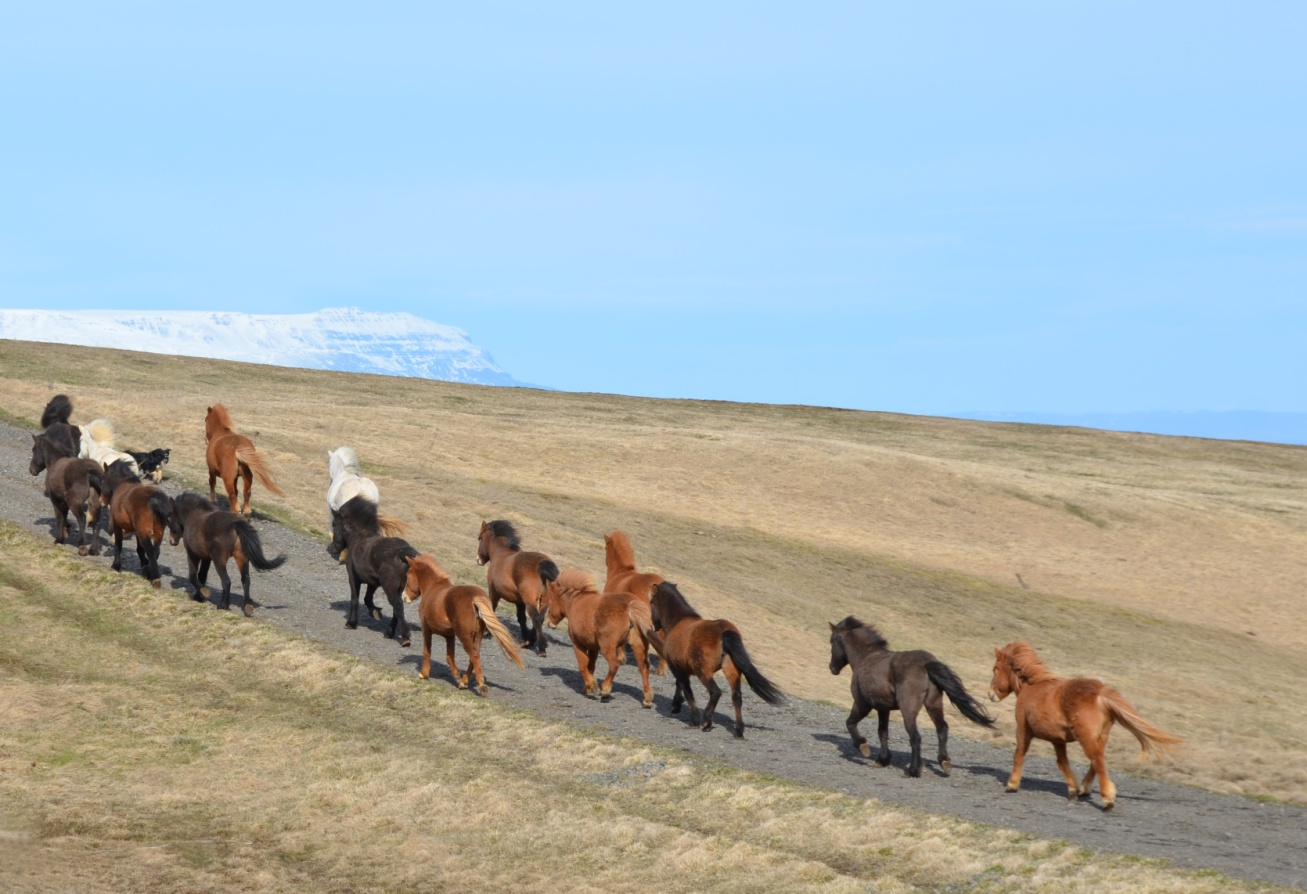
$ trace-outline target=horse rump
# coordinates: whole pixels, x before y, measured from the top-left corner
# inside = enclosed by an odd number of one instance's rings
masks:
[[[753,692],[769,704],[776,705],[782,704],[785,699],[784,693],[761,673],[752,662],[738,631],[728,629],[723,631],[721,637],[723,650],[739,670]]]
[[[970,721],[992,729],[996,720],[987,713],[979,701],[965,690],[962,682],[953,670],[942,662],[936,660],[928,662],[925,667],[928,677],[950,700],[959,711]]]

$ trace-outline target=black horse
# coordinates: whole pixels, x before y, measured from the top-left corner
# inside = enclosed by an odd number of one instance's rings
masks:
[[[55,518],[54,541],[60,545],[66,541],[69,531],[68,514],[71,509],[77,521],[79,555],[99,555],[98,529],[104,484],[102,467],[94,461],[76,458],[77,447],[69,448],[63,441],[43,433],[33,435],[32,456],[28,471],[35,476],[45,471],[45,494],[51,501]],[[86,529],[90,522],[90,541],[88,548]]]
[[[45,435],[53,442],[61,447],[71,456],[77,456],[80,450],[81,431],[79,427],[68,423],[73,407],[71,400],[67,395],[58,394],[47,403],[41,418],[40,425]]]
[[[838,675],[846,665],[853,665],[852,685],[853,706],[846,724],[854,744],[864,757],[872,757],[867,741],[858,731],[858,724],[873,708],[877,711],[880,748],[875,760],[878,766],[887,766],[892,759],[888,744],[888,721],[891,710],[900,710],[911,744],[911,756],[906,775],[918,778],[921,774],[921,736],[917,726],[917,715],[924,705],[937,731],[940,771],[947,776],[952,770],[947,748],[948,727],[943,710],[943,695],[947,696],[966,718],[982,726],[993,727],[995,722],[976,699],[968,693],[955,673],[928,651],[918,650],[896,652],[889,649],[887,642],[873,626],[850,616],[831,626],[831,673]]]
[[[247,617],[253,615],[255,604],[250,597],[250,565],[260,571],[274,570],[286,562],[284,553],[270,560],[266,557],[256,530],[251,523],[239,514],[221,510],[200,494],[185,492],[174,499],[168,521],[171,545],[184,542],[189,567],[189,581],[194,589],[193,600],[204,601],[211,593],[205,581],[211,564],[215,566],[222,584],[221,607],[225,609],[230,605],[231,580],[225,568],[229,559],[235,559],[242,584],[242,610]]]
[[[406,584],[409,567],[407,560],[418,556],[419,552],[403,539],[386,535],[384,522],[379,518],[377,505],[360,496],[348,500],[334,516],[332,524],[333,536],[331,549],[336,553],[347,551],[345,560],[350,594],[350,605],[345,626],[352,630],[358,625],[358,606],[360,587],[366,584],[365,605],[375,620],[382,620],[382,613],[374,603],[374,593],[379,586],[384,590],[394,615],[384,636],[398,639],[401,646],[410,646],[410,630],[404,616],[402,593]]]

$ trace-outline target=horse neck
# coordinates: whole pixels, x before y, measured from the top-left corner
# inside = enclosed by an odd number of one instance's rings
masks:
[[[610,578],[615,574],[636,571],[633,554],[628,544],[624,550],[610,541],[607,545],[606,552],[606,569]]]

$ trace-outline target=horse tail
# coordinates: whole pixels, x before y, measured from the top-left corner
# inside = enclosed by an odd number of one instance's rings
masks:
[[[87,476],[89,485],[100,497],[102,501],[106,498],[103,466],[92,461],[87,464]]]
[[[408,525],[399,519],[378,513],[377,520],[379,528],[384,535],[390,537],[406,537],[408,533]]]
[[[1100,704],[1114,720],[1127,729],[1140,743],[1143,756],[1155,756],[1160,758],[1168,751],[1182,743],[1183,739],[1169,734],[1147,722],[1125,698],[1120,692],[1105,685],[1100,691],[1098,698]]]
[[[103,448],[113,448],[115,443],[116,435],[112,422],[105,418],[98,418],[89,423],[83,430],[84,434],[88,435],[92,442]]]
[[[60,394],[53,397],[47,404],[41,417],[40,425],[42,429],[48,428],[52,423],[59,422],[68,424],[73,407],[71,399],[66,394]]]
[[[963,683],[952,669],[940,661],[929,661],[925,667],[928,676],[932,683],[948,696],[953,705],[969,720],[980,725],[992,728],[995,724],[995,718],[989,715],[978,700],[965,690]]]
[[[157,522],[164,531],[167,527],[167,522],[172,510],[172,499],[165,493],[161,491],[156,491],[149,496],[148,504],[155,516]]]
[[[266,488],[275,494],[285,496],[284,492],[271,477],[266,461],[262,454],[258,453],[252,444],[248,445],[242,444],[236,448],[235,454],[238,460],[248,466]]]
[[[541,561],[538,566],[538,572],[543,585],[548,587],[549,583],[556,581],[560,573],[558,566],[551,560],[546,558]]]
[[[722,648],[739,670],[752,690],[767,703],[775,705],[783,703],[785,697],[782,691],[773,683],[763,676],[752,662],[745,648],[739,632],[733,629],[727,629],[722,632]]]
[[[655,674],[661,675],[666,673],[667,661],[664,655],[665,645],[662,638],[653,627],[651,609],[649,603],[637,597],[632,597],[628,603],[628,617],[631,623],[638,631],[645,641],[650,644],[661,659],[654,670]]]
[[[478,593],[473,598],[473,606],[477,616],[489,634],[500,647],[506,657],[515,663],[521,668],[525,666],[515,646],[513,637],[497,616],[489,599],[486,595]]]
[[[264,554],[261,542],[256,530],[251,523],[241,518],[235,524],[235,529],[241,544],[242,550],[250,564],[259,571],[266,571],[276,569],[286,562],[287,556],[283,553],[272,559],[268,559]]]

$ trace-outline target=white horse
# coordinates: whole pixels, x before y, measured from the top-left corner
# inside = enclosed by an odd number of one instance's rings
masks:
[[[328,452],[330,477],[331,481],[327,492],[327,503],[329,511],[329,523],[333,523],[338,512],[351,498],[360,497],[369,502],[379,506],[380,498],[379,491],[374,481],[362,475],[358,455],[352,447],[343,446]],[[386,536],[404,536],[408,527],[398,520],[379,514],[377,518]],[[343,551],[339,560],[344,561]]]
[[[106,418],[99,418],[81,427],[80,449],[79,456],[99,463],[106,468],[115,461],[126,461],[134,474],[140,476],[139,463],[130,455],[115,448],[115,432],[111,421]]]

